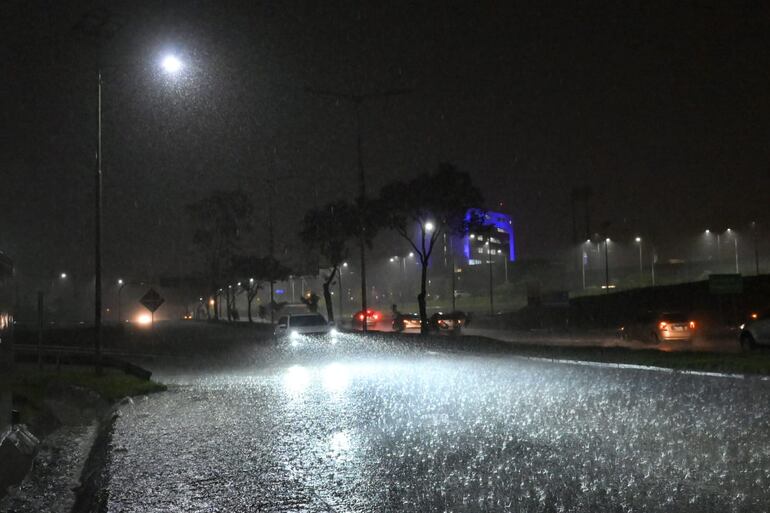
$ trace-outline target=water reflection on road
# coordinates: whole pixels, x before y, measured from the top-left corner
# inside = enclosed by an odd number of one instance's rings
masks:
[[[151,397],[120,418],[115,429],[110,469],[109,511],[758,511],[770,501],[770,382],[726,379],[632,370],[569,366],[502,357],[437,353],[315,354],[310,351],[245,365],[242,356],[229,368],[192,372],[160,368],[158,377],[174,384],[169,392]],[[356,335],[341,343],[355,343]]]

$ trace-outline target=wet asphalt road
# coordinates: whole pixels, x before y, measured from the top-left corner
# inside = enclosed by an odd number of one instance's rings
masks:
[[[298,347],[274,347],[271,341],[233,343],[207,358],[150,362],[158,378],[172,385],[170,390],[125,407],[116,423],[110,459],[109,511],[312,511],[766,511],[770,496],[770,382],[529,361],[503,354],[466,354],[443,349],[413,349],[391,337],[362,339],[357,335],[343,335],[333,347],[326,341],[305,341]]]

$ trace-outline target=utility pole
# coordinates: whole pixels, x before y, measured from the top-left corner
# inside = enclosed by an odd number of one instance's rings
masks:
[[[449,242],[449,248],[451,264],[451,283],[452,311],[455,312],[456,310],[456,271],[455,254],[454,254],[452,237],[450,235]]]
[[[94,313],[94,329],[95,369],[97,374],[101,374],[102,368],[101,362],[102,330],[102,218],[102,75],[101,58],[103,42],[112,38],[121,27],[121,23],[115,19],[112,13],[103,9],[94,9],[85,14],[74,26],[73,30],[81,35],[96,41],[97,49],[96,75],[97,83],[96,93],[97,99],[96,140],[95,177],[94,183],[95,201],[94,207],[95,223],[94,272],[95,276]]]
[[[358,196],[359,218],[359,242],[361,282],[361,300],[362,310],[365,317],[362,327],[362,332],[367,332],[366,316],[367,308],[366,263],[366,220],[367,216],[366,199],[366,185],[362,149],[362,128],[360,108],[362,103],[366,100],[406,94],[412,91],[407,89],[394,89],[362,94],[357,94],[310,88],[305,88],[306,92],[320,96],[330,97],[351,102],[354,107],[357,133],[356,142],[359,192]]]
[[[760,274],[759,269],[759,259],[758,242],[756,226],[756,221],[752,221],[751,223],[753,242],[754,249],[755,269],[755,273],[757,276]]]
[[[101,375],[102,315],[102,249],[101,245],[102,237],[102,76],[101,69],[97,68],[97,129],[95,183],[95,268],[94,325],[94,341],[96,361],[96,373]]]
[[[609,238],[606,238],[604,247],[605,265],[605,292],[609,294],[609,269],[608,250]]]
[[[491,245],[489,240],[487,240],[488,256],[489,285],[489,293],[490,311],[490,315],[494,316],[494,309],[493,286],[493,272],[491,252]]]
[[[268,249],[271,262],[270,266],[274,264],[274,234],[273,211],[272,201],[274,193],[274,181],[269,179],[267,182],[268,188],[268,202],[267,200],[268,208]],[[271,324],[274,324],[274,283],[273,276],[270,276],[270,314]]]
[[[339,319],[338,326],[342,322],[343,318],[343,295],[342,274],[344,263],[339,265],[338,272],[338,281],[339,303]]]

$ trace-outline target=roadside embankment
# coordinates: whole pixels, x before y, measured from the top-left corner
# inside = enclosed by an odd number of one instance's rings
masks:
[[[63,367],[59,370],[41,370],[33,365],[17,365],[13,371],[0,376],[0,395],[11,399],[4,402],[4,407],[12,410],[0,412],[1,416],[10,418],[13,410],[14,424],[0,430],[0,450],[14,465],[0,465],[0,511],[70,511],[75,503],[76,491],[81,489],[81,480],[85,478],[83,471],[87,459],[106,419],[110,419],[112,405],[128,397],[166,390],[164,385],[110,369],[97,376],[91,367]]]

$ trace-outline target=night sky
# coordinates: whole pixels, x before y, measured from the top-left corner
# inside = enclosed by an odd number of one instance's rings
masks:
[[[1,120],[0,143],[0,246],[23,268],[44,274],[64,269],[87,276],[92,266],[92,223],[96,44],[72,31],[78,20],[95,7],[109,8],[121,29],[101,47],[104,69],[104,148],[105,264],[107,276],[142,276],[191,270],[197,263],[183,206],[216,188],[244,187],[253,197],[260,213],[258,240],[265,241],[266,179],[275,179],[279,251],[299,252],[295,234],[305,209],[356,192],[355,118],[352,104],[307,93],[307,88],[369,93],[396,88],[412,89],[408,95],[373,100],[363,105],[364,158],[371,194],[393,177],[409,177],[448,161],[471,173],[491,207],[513,215],[521,258],[557,256],[573,241],[569,197],[573,186],[589,185],[595,191],[591,215],[597,230],[603,221],[613,221],[607,234],[622,240],[640,234],[662,247],[706,229],[744,228],[754,219],[767,228],[770,216],[770,8],[683,2],[615,2],[598,9],[548,2],[264,2],[142,1],[88,2],[0,1]],[[157,67],[162,54],[175,51],[187,65],[176,80],[163,76]]]

